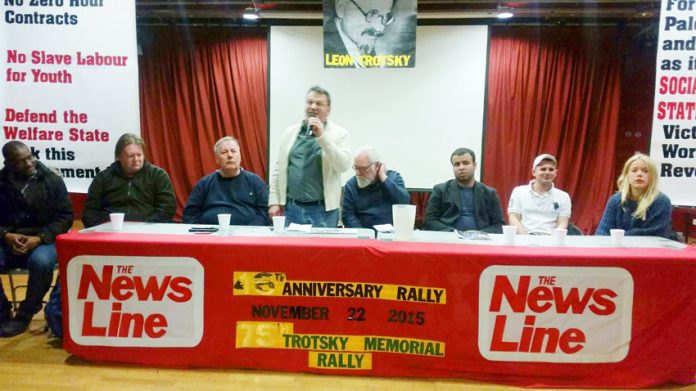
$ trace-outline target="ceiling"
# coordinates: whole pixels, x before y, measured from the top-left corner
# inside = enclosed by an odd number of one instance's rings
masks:
[[[631,23],[647,25],[656,23],[660,7],[660,0],[645,1],[625,0],[591,0],[579,1],[569,0],[533,1],[450,0],[418,0],[418,18],[421,23],[439,23],[460,20],[464,23],[584,23]],[[250,24],[240,18],[246,7],[257,7],[262,18],[255,24],[321,24],[323,0],[257,0],[253,1],[219,0],[199,0],[195,1],[173,0],[136,0],[136,11],[138,25],[165,24]],[[515,16],[502,22],[494,17],[500,7],[512,10]]]

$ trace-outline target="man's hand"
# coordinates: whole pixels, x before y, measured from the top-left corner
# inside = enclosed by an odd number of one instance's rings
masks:
[[[527,235],[528,233],[527,229],[525,227],[521,222],[521,215],[517,213],[509,213],[508,217],[510,225],[513,225],[517,227],[517,231],[516,233],[520,235]]]
[[[377,177],[378,177],[380,182],[384,182],[387,178],[387,173],[386,175],[387,170],[385,164],[381,162],[376,162]]]
[[[13,253],[14,253],[16,248],[21,248],[24,244],[25,241],[26,243],[26,238],[24,235],[13,233],[9,233],[9,232],[5,234],[4,239],[7,245],[12,249]]]
[[[13,254],[18,255],[26,255],[32,251],[41,244],[41,238],[37,236],[29,236],[20,234],[12,233],[7,233],[5,236],[5,240],[8,245],[11,249]]]
[[[16,234],[11,232],[9,232],[5,234],[5,242],[9,247],[21,246],[24,239],[21,238],[25,235]]]
[[[38,236],[26,236],[27,239],[25,245],[26,252],[28,253],[32,251],[40,245],[41,245],[42,241],[40,237]]]
[[[283,214],[283,210],[281,205],[271,205],[268,210],[268,214],[271,219],[275,216],[282,216]]]
[[[307,123],[310,127],[313,134],[317,137],[321,137],[323,134],[324,130],[324,126],[321,120],[317,117],[312,116],[307,119]]]

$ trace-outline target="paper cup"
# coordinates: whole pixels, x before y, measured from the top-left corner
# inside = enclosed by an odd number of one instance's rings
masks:
[[[123,213],[111,213],[110,216],[109,214],[110,218],[111,226],[113,231],[121,231],[123,230],[124,218],[125,214]]]
[[[617,246],[621,246],[623,242],[623,239],[625,231],[622,229],[611,229],[610,232],[612,243],[612,245]]]
[[[510,245],[514,244],[516,235],[517,227],[513,225],[505,225],[502,227],[503,231],[503,243],[509,245]]]
[[[219,227],[220,232],[227,232],[229,229],[230,224],[231,214],[217,214]]]
[[[398,241],[409,241],[412,237],[415,220],[416,206],[408,204],[396,204],[392,206],[394,233],[394,239]]]
[[[552,232],[551,239],[552,237],[552,243],[557,246],[563,246],[567,235],[567,229],[557,228],[555,228]]]
[[[285,228],[285,224],[286,218],[285,216],[273,216],[273,224],[274,232],[279,233],[279,232],[283,232]]]

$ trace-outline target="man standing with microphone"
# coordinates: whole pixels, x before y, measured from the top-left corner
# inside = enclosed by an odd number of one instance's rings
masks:
[[[337,227],[341,194],[341,174],[349,169],[351,162],[350,135],[345,129],[328,120],[331,107],[329,92],[318,86],[309,88],[306,97],[305,118],[301,123],[288,127],[281,136],[278,158],[271,175],[269,197],[269,217],[286,215],[286,223],[309,224],[315,227]]]

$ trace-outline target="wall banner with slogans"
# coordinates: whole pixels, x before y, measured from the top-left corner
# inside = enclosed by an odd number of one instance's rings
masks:
[[[696,206],[696,159],[696,16],[696,4],[692,1],[662,0],[657,60],[655,101],[651,142],[651,155],[658,165],[661,191],[668,195],[674,205]]]
[[[0,65],[2,69],[0,85],[0,120],[2,128],[0,143],[17,140],[30,147],[36,159],[60,171],[70,192],[85,192],[95,175],[113,162],[114,143],[125,132],[140,133],[137,54],[135,20],[135,5],[133,0],[55,0],[51,1],[3,0],[0,9]]]
[[[324,0],[324,68],[415,68],[416,24],[417,0],[371,0]]]

